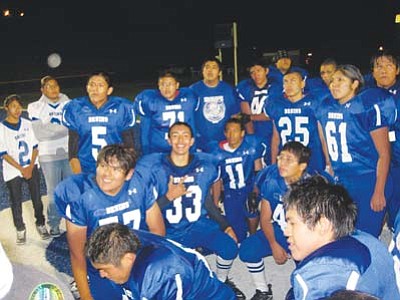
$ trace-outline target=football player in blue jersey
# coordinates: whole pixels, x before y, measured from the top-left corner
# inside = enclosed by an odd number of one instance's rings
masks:
[[[203,247],[217,255],[217,266],[216,273],[218,278],[232,287],[239,299],[245,299],[244,295],[228,277],[232,264],[238,253],[237,238],[233,229],[215,205],[210,194],[211,187],[219,178],[219,172],[216,159],[211,154],[205,153],[190,153],[190,148],[194,143],[194,136],[191,128],[188,123],[178,122],[169,127],[168,140],[172,148],[169,154],[151,154],[149,159],[145,156],[140,160],[148,160],[152,164],[147,168],[152,170],[154,183],[159,195],[157,201],[162,211],[166,227],[167,237],[180,243],[187,247],[194,248]]]
[[[263,168],[262,159],[265,149],[257,137],[253,135],[245,135],[245,130],[242,120],[235,118],[231,118],[226,122],[224,131],[226,138],[219,143],[213,153],[219,162],[221,173],[221,179],[213,185],[213,196],[214,202],[217,206],[223,189],[223,203],[225,215],[229,223],[232,227],[236,235],[239,243],[246,238],[248,232],[254,233],[258,226],[258,210],[253,189],[256,172],[260,171]]]
[[[153,189],[144,181],[139,173],[134,172],[136,159],[131,150],[120,145],[115,144],[104,146],[98,156],[96,174],[81,174],[73,175],[59,184],[55,191],[55,200],[60,213],[66,221],[67,236],[70,252],[72,270],[80,295],[81,299],[118,299],[103,291],[110,282],[100,278],[91,265],[86,262],[84,252],[84,245],[87,239],[97,227],[110,223],[122,223],[136,229],[145,229],[160,235],[165,235],[165,228],[161,213],[156,201]],[[98,294],[98,285],[104,286],[102,292]],[[91,281],[89,286],[87,277]]]
[[[279,151],[287,141],[298,141],[310,148],[312,154],[308,165],[311,170],[321,171],[325,169],[325,161],[318,129],[318,123],[314,112],[320,101],[314,97],[303,93],[305,81],[300,72],[296,71],[288,71],[283,78],[283,84],[284,94],[270,97],[265,109],[267,114],[273,121],[273,133],[271,143],[271,162],[275,163]]]
[[[318,98],[322,99],[330,95],[329,87],[333,73],[334,73],[338,65],[335,59],[331,58],[325,58],[320,65],[319,71],[320,77],[310,78],[307,79],[305,87],[305,94],[311,93]]]
[[[396,284],[393,260],[385,245],[379,240],[371,235],[360,230],[354,230],[357,216],[357,207],[350,197],[344,187],[326,182],[321,176],[314,176],[298,184],[293,185],[291,190],[284,198],[287,224],[284,233],[287,238],[292,257],[298,262],[295,269],[291,275],[291,282],[292,288],[285,299],[299,299],[310,300],[326,298],[339,289],[357,290],[365,292],[384,300],[400,299],[400,294]]]
[[[89,76],[86,87],[88,96],[77,98],[70,101],[63,109],[63,117],[62,122],[69,130],[68,153],[72,171],[75,175],[82,172],[89,173],[95,173],[97,156],[101,148],[109,144],[115,144],[120,143],[127,147],[134,148],[134,144],[132,128],[135,124],[135,116],[133,102],[127,99],[109,95],[113,92],[113,88],[110,76],[105,72],[96,72]]]
[[[282,85],[271,85],[267,77],[269,70],[265,62],[258,60],[251,63],[249,67],[250,78],[240,81],[237,85],[237,90],[240,101],[241,111],[248,120],[245,125],[247,134],[254,134],[260,137],[267,148],[265,159],[265,163],[270,164],[270,146],[272,135],[272,122],[266,115],[264,112],[265,104],[272,93],[282,93]]]
[[[260,221],[261,229],[243,241],[239,250],[239,257],[246,265],[256,288],[256,292],[253,297],[252,300],[272,299],[272,292],[268,285],[264,271],[265,267],[263,258],[272,255],[277,264],[284,264],[290,257],[290,252],[283,231],[286,224],[284,207],[283,206],[283,197],[290,187],[290,185],[297,182],[303,178],[309,176],[305,171],[307,168],[310,157],[310,149],[299,142],[293,141],[289,141],[284,145],[279,154],[277,164],[270,165],[261,171],[258,176],[263,178],[258,187],[261,199],[261,212]]]
[[[197,109],[198,102],[197,98],[192,89],[188,88],[179,88],[180,84],[175,74],[169,71],[165,71],[158,77],[158,89],[147,89],[139,93],[134,99],[136,113],[140,116],[140,132],[142,153],[147,154],[156,152],[167,153],[172,149],[168,142],[168,131],[171,125],[177,121],[186,122],[195,130],[195,121],[194,116]]]
[[[293,62],[287,50],[278,50],[273,58],[273,65],[268,66],[269,70],[269,81],[273,84],[275,84],[281,87],[283,83],[283,77],[289,70],[293,70],[297,71],[301,73],[303,78],[306,79],[309,75],[307,70],[303,68],[293,65]]]
[[[400,71],[399,60],[396,54],[388,49],[372,56],[371,61],[372,74],[374,81],[370,86],[383,88],[390,92],[395,100],[397,111],[397,117],[399,117],[400,107],[400,82],[397,78]],[[389,135],[389,139],[391,143],[391,161],[390,172],[393,182],[399,182],[400,178],[400,122],[397,120],[394,125],[390,128]],[[400,206],[400,184],[393,184],[393,196],[388,203],[388,226],[392,228],[398,211]]]
[[[224,126],[226,122],[231,116],[240,112],[240,106],[238,96],[236,90],[229,84],[219,79],[219,76],[222,71],[220,61],[215,58],[208,58],[203,62],[202,69],[203,79],[195,83],[190,86],[196,94],[199,100],[199,107],[195,114],[196,128],[197,129],[196,142],[197,147],[203,151],[208,151],[207,146],[210,142],[215,141],[219,142],[224,139]]]
[[[196,251],[189,248],[185,248],[180,244],[141,230],[132,230],[121,224],[108,224],[96,229],[88,241],[86,247],[86,254],[94,266],[99,272],[102,277],[112,280],[117,291],[123,290],[123,294],[119,299],[157,299],[161,300],[172,299],[192,299],[233,300],[237,298],[231,289],[216,278],[204,257]]]
[[[388,135],[388,128],[393,125],[396,115],[396,108],[392,95],[383,89],[371,88],[360,91],[364,81],[359,69],[352,65],[339,65],[332,77],[332,81],[330,85],[332,96],[324,99],[316,111],[316,115],[321,127],[322,135],[326,146],[325,157],[327,168],[333,168],[333,173],[339,183],[344,185],[357,205],[358,215],[356,227],[378,237],[381,232],[388,201],[392,194],[392,179],[388,176],[390,160],[390,145]]]

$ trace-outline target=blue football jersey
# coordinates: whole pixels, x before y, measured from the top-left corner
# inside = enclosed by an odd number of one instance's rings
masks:
[[[277,223],[283,231],[286,225],[286,219],[285,212],[283,204],[283,197],[288,190],[288,187],[284,180],[280,175],[276,164],[274,164],[261,171],[264,173],[262,174],[263,180],[260,184],[259,190],[261,199],[264,199],[269,202],[271,208],[272,216],[272,221]]]
[[[185,122],[191,126],[195,137],[196,129],[194,115],[198,105],[197,98],[192,89],[186,88],[180,88],[176,97],[171,101],[162,96],[158,89],[145,90],[138,94],[135,99],[135,112],[141,116],[141,144],[143,153],[146,154],[157,152],[167,153],[172,149],[168,142],[168,131],[171,125],[178,121]],[[143,119],[144,124],[142,124],[142,117]]]
[[[307,95],[298,101],[292,102],[282,95],[277,97],[271,97],[266,106],[266,112],[272,120],[279,134],[280,140],[279,151],[287,141],[296,141],[300,142],[311,149],[311,156],[309,164],[309,168],[313,170],[321,170],[325,169],[325,161],[319,136],[318,129],[318,123],[315,115],[315,111],[320,102],[317,98]]]
[[[269,65],[271,66],[268,66],[269,71],[268,76],[268,80],[273,84],[278,86],[282,88],[283,86],[283,80],[284,74],[282,74],[280,70],[274,65]],[[292,66],[289,71],[296,71],[301,73],[303,79],[306,80],[306,84],[307,82],[307,78],[309,75],[308,71],[306,69],[296,66]]]
[[[329,88],[322,79],[318,77],[319,78],[315,78],[307,79],[306,84],[306,86],[304,90],[305,94],[310,95],[311,95],[321,101],[325,98],[331,95]]]
[[[319,122],[321,123],[333,169],[336,175],[353,175],[375,172],[378,155],[371,137],[370,132],[379,128],[392,126],[396,117],[396,107],[393,99],[388,92],[382,89],[375,88],[371,88],[362,91],[350,101],[342,105],[332,97],[325,98],[316,111],[316,116]]]
[[[71,222],[77,225],[87,227],[87,235],[89,236],[97,227],[111,223],[119,223],[127,225],[134,229],[147,229],[146,220],[146,211],[155,203],[155,195],[151,187],[147,187],[135,174],[129,181],[126,181],[119,193],[114,196],[110,196],[103,193],[95,182],[94,174],[80,174],[78,175],[73,175],[60,183],[57,187],[55,193],[55,200],[62,217]],[[79,195],[77,191],[83,192]]]
[[[217,299],[215,300],[236,299],[233,291],[217,278],[210,268],[205,258],[200,254],[194,250],[184,247],[177,243],[144,231],[135,231],[141,241],[142,245],[136,256],[135,262],[128,280],[122,287],[127,299],[157,299],[161,300],[176,299]]]
[[[236,90],[229,84],[221,80],[216,87],[208,87],[202,80],[195,83],[190,86],[194,91],[198,98],[199,102],[199,107],[195,114],[196,130],[197,128],[196,145],[205,152],[204,146],[212,141],[220,141],[224,139],[224,127],[226,122],[231,116],[240,112],[240,108],[238,96]]]
[[[263,88],[259,88],[256,86],[251,78],[240,81],[237,86],[237,90],[239,97],[240,101],[248,102],[251,110],[251,114],[261,114],[265,112],[264,109],[267,101],[271,94],[278,93],[278,94],[282,92],[282,88],[278,88],[268,83]],[[272,123],[269,119],[268,121],[253,121],[254,133],[259,136],[264,137],[266,141],[270,142],[272,135]]]
[[[214,152],[215,157],[219,162],[221,173],[221,177],[224,186],[224,190],[234,190],[247,189],[249,193],[252,189],[255,175],[254,167],[254,163],[257,159],[262,158],[264,152],[264,148],[258,137],[253,135],[245,135],[244,139],[239,147],[233,151],[231,151],[227,141],[220,142],[218,147]]]
[[[162,210],[167,232],[167,236],[180,236],[190,229],[193,224],[202,218],[207,218],[207,212],[205,206],[206,198],[212,184],[219,179],[219,170],[214,159],[210,154],[204,153],[194,153],[190,162],[186,167],[176,167],[170,160],[167,154],[161,156],[161,162],[153,165],[152,170],[157,191],[159,195],[165,195],[168,189],[168,182],[171,175],[175,183],[180,182],[181,178],[187,176],[184,184],[188,193],[175,199],[165,206]]]
[[[69,129],[77,132],[79,136],[78,155],[83,172],[95,172],[97,155],[101,148],[110,144],[117,144],[122,143],[122,132],[132,128],[135,124],[135,116],[133,102],[127,99],[113,96],[109,96],[104,105],[98,109],[91,103],[88,97],[84,97],[73,99],[64,107],[63,112],[62,123]]]
[[[322,247],[312,253],[297,265],[291,276],[291,281],[294,294],[294,299],[321,299],[330,295],[335,291],[340,289],[357,290],[368,293],[382,299],[399,299],[400,295],[395,280],[393,261],[384,245],[378,239],[364,232],[358,231],[354,235],[341,238]]]
[[[397,112],[397,119],[395,123],[391,126],[389,134],[389,139],[391,143],[392,154],[391,159],[392,166],[396,167],[400,167],[400,122],[399,118],[400,118],[399,114],[400,110],[400,81],[396,81],[396,82],[393,86],[386,90],[390,93],[391,93],[395,101]]]

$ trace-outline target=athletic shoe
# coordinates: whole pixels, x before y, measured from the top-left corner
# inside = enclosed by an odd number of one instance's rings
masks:
[[[228,278],[225,280],[225,284],[227,284],[234,292],[238,300],[242,300],[246,299],[246,298],[243,292],[238,288],[237,287],[234,282]]]
[[[51,228],[49,234],[50,232],[51,237],[53,237],[53,238],[61,236],[61,232],[58,226],[57,227]]]
[[[256,292],[251,299],[252,300],[273,300],[272,289],[270,284],[268,285],[269,289],[268,291],[261,291],[257,289],[256,288]]]
[[[50,238],[50,234],[49,234],[45,225],[36,225],[36,228],[39,234],[40,235],[42,240],[45,240]]]
[[[25,230],[17,231],[17,235],[16,244],[18,245],[22,245],[26,243],[26,230],[24,229]]]

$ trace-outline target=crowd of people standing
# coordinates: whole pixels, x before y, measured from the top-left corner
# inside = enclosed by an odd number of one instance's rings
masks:
[[[169,70],[159,73],[157,88],[143,90],[131,99],[113,96],[113,85],[110,75],[102,71],[91,74],[86,84],[87,96],[71,99],[62,94],[56,78],[47,75],[41,81],[42,98],[28,105],[28,119],[22,116],[22,101],[18,95],[9,95],[3,103],[8,116],[0,125],[0,154],[3,160],[3,176],[9,191],[17,245],[26,244],[26,229],[22,218],[21,187],[23,180],[28,182],[35,212],[36,226],[42,240],[60,236],[60,221],[65,220],[72,270],[80,299],[206,299],[247,299],[230,274],[233,261],[238,258],[245,264],[255,288],[253,300],[274,299],[263,257],[271,256],[278,265],[292,258],[297,265],[291,277],[292,288],[287,294],[287,299],[321,299],[343,289],[363,292],[382,299],[400,299],[400,235],[400,188],[396,183],[400,175],[400,154],[399,85],[400,62],[394,53],[381,51],[371,58],[371,72],[363,75],[356,65],[338,63],[330,57],[320,64],[320,77],[311,78],[307,70],[293,65],[287,51],[279,50],[271,65],[262,60],[254,60],[248,65],[249,76],[234,86],[220,79],[222,68],[220,61],[213,57],[205,59],[201,67],[203,79],[181,88],[178,76]],[[48,194],[47,227],[39,190],[39,166],[43,171]],[[394,243],[388,250],[378,239],[385,223],[393,233]],[[135,150],[133,129],[140,120],[140,148]],[[217,255],[213,273],[201,253]]]

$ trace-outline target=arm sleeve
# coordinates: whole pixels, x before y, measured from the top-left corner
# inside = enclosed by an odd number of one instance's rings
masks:
[[[157,200],[156,200],[161,210],[170,203],[170,202],[165,195],[163,195],[159,197],[158,196]]]
[[[134,148],[134,132],[133,128],[130,128],[122,132],[121,134],[122,136],[122,140],[125,147],[130,148]]]
[[[79,139],[79,136],[77,132],[73,130],[69,129],[71,130],[68,130],[69,135],[68,146],[68,150],[69,160],[71,160],[73,158],[78,158]]]
[[[140,138],[142,153],[144,154],[148,154],[150,150],[149,151],[149,147],[150,141],[149,143],[150,127],[150,119],[146,117],[141,117],[140,126]]]

